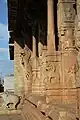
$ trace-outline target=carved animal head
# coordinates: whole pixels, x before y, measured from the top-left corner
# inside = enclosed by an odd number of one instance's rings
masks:
[[[50,62],[47,62],[46,67],[46,71],[51,71],[55,72],[56,68],[54,64],[55,63]]]

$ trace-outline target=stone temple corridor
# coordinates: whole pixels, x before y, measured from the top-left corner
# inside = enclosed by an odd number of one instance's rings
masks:
[[[13,119],[18,120],[80,120],[80,0],[8,0],[8,29],[10,34],[9,43],[10,58],[12,61],[14,58],[14,72],[15,78],[14,82],[15,86],[15,93],[13,94],[8,91],[2,94],[4,101],[1,105],[0,110],[0,117],[5,117],[0,119],[13,120]],[[10,44],[15,44],[12,47]]]

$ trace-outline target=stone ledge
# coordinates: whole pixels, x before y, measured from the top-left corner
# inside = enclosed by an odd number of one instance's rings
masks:
[[[1,110],[0,111],[0,115],[3,114],[21,114],[21,110],[9,110],[3,109]]]

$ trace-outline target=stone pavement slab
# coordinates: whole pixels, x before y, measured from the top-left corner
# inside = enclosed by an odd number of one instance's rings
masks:
[[[4,115],[0,115],[0,120],[23,120],[22,115],[20,114],[2,114]]]

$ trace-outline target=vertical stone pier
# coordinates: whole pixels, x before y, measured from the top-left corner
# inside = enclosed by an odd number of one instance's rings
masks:
[[[80,119],[80,0],[77,0],[76,4],[77,2],[77,14],[75,22],[75,43],[77,50],[77,60],[76,73],[76,80],[77,94],[77,114]]]
[[[50,53],[54,51],[55,49],[55,37],[54,24],[54,0],[47,0],[47,14],[48,12],[47,17],[48,23],[47,24],[48,28],[47,29],[47,45],[48,53]]]
[[[14,46],[14,67],[15,81],[15,93],[16,93],[21,96],[23,96],[27,94],[28,92],[28,94],[32,92],[32,68],[30,62],[31,53],[30,49],[26,46],[25,46],[22,48],[19,43],[15,41]]]
[[[55,20],[54,15],[54,0],[47,0],[47,12],[48,10],[47,14],[48,12],[47,16],[48,20],[47,27],[48,25],[47,32],[47,46],[46,61],[46,71],[45,80],[45,84],[46,88],[45,86],[46,92],[46,102],[48,103],[52,101],[54,102],[54,101],[56,102],[59,98],[57,96],[58,92],[57,89],[59,86],[59,71],[58,73],[59,68],[57,71],[58,66],[58,62],[56,62],[57,59],[56,54],[57,56],[55,41],[55,31],[54,18]]]
[[[37,46],[37,40],[35,36],[36,32],[35,34],[36,28],[34,24],[32,31],[33,35],[32,33],[32,42],[33,40],[32,49],[33,47],[32,56],[32,81],[33,79],[32,84],[32,93],[34,94],[38,94],[39,92],[39,85],[40,80],[40,76],[39,72],[40,74],[39,62],[37,54],[37,48],[36,50]]]
[[[36,57],[36,40],[34,32],[35,32],[34,30],[32,37],[32,44],[33,42],[32,46],[33,52],[33,57]]]
[[[41,38],[42,40],[41,36],[41,32],[40,23],[38,23],[38,52],[39,58],[41,58],[43,53],[43,44],[41,42]]]
[[[69,106],[67,105],[71,106],[71,109],[75,110],[75,114],[76,114],[77,106],[77,98],[76,94],[77,96],[76,81],[76,68],[77,56],[77,52],[75,46],[75,38],[74,34],[75,24],[76,8],[74,6],[76,5],[75,0],[59,0],[58,5],[58,15],[59,13],[58,20],[59,18],[58,25],[59,41],[59,49],[61,53],[61,58],[60,62],[61,60],[60,67],[61,71],[60,80],[61,98],[61,104],[65,105]],[[67,119],[65,116],[65,120]],[[67,114],[67,111],[66,112]]]
[[[42,42],[43,40],[44,42],[44,38],[45,36],[42,38],[41,34],[42,30],[40,24],[38,24],[38,47],[39,59],[40,65],[39,63],[40,67],[40,77],[39,86],[40,94],[39,92],[40,96],[45,96],[45,84],[44,80],[45,76],[46,62],[46,56],[47,46],[43,45]],[[41,23],[41,25],[42,25],[42,24]]]
[[[15,82],[14,85],[15,89],[15,93],[22,96],[24,95],[24,75],[23,70],[21,66],[21,57],[20,56],[22,52],[23,54],[23,50],[20,46],[15,40],[14,42],[14,73],[15,79],[14,77]]]

